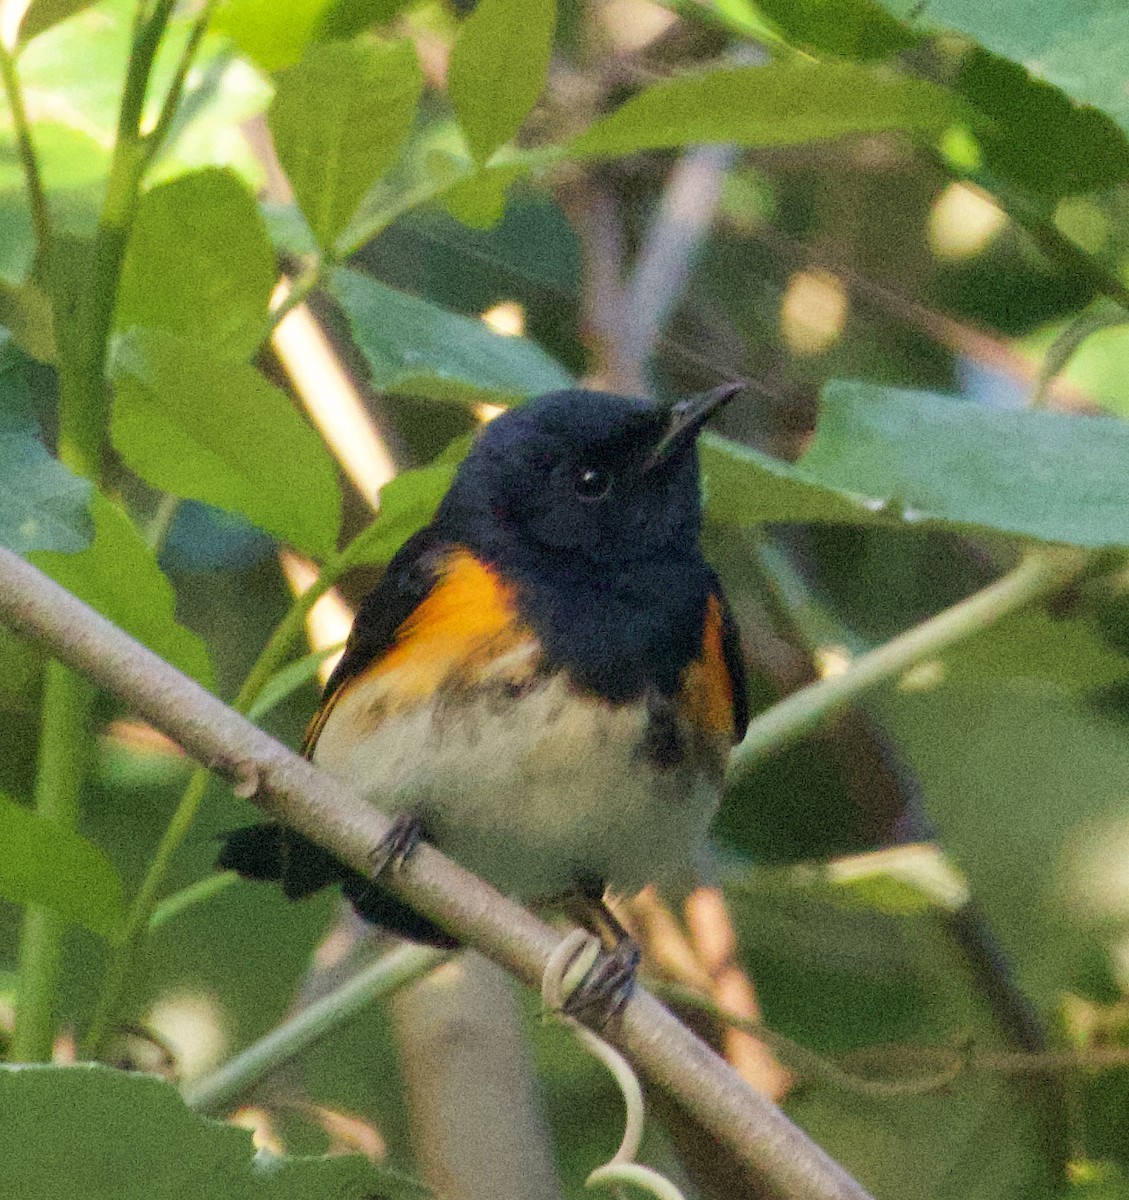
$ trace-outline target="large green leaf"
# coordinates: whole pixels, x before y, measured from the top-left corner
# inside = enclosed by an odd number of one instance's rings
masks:
[[[807,452],[793,467],[714,436],[703,439],[709,511],[717,520],[741,523],[768,521],[819,521],[939,526],[997,532],[1088,547],[1129,545],[1129,425],[1112,418],[1085,418],[1052,412],[997,410],[949,397],[884,388],[871,384],[836,381],[825,387],[815,439]]]
[[[1129,42],[1129,7],[1120,0],[1064,0],[1048,5],[1029,0],[995,0],[990,5],[977,0],[933,0],[924,8],[915,0],[881,0],[889,11],[919,29],[945,27],[967,34],[991,50],[1028,66],[1042,78],[1060,87],[1077,100],[1102,108],[1129,132],[1129,93],[1125,49]]]
[[[97,934],[108,937],[115,933],[123,916],[122,883],[111,862],[101,850],[79,834],[0,794],[0,896],[11,902],[45,906]]]
[[[976,109],[977,117],[973,124],[985,171],[1019,183],[1033,193],[1053,199],[1067,195],[1111,187],[1129,177],[1129,142],[1117,124],[1101,110],[1073,102],[1067,94],[1011,60],[976,48],[966,56],[953,87]]]
[[[247,363],[218,360],[198,346],[160,331],[133,329],[119,340],[112,364],[115,395],[111,432],[113,443],[128,465],[149,482],[180,497],[201,500],[240,514],[303,551],[322,558],[335,549],[341,504],[336,468],[321,439],[285,396]]]
[[[91,485],[76,477],[49,455],[41,441],[32,409],[20,353],[0,340],[0,544],[21,553],[35,548],[74,552],[90,542],[91,525],[87,510]]]
[[[849,63],[814,63],[796,60],[767,66],[724,68],[670,79],[648,87],[577,137],[568,148],[577,155],[621,155],[643,150],[705,142],[731,142],[746,146],[767,146],[833,138],[852,133],[903,130],[927,136],[938,135],[966,110],[951,92],[921,80]]]
[[[22,1200],[55,1200],[66,1195],[81,1195],[89,1200],[185,1200],[208,1197],[230,1200],[345,1200],[350,1197],[411,1195],[401,1180],[357,1155],[343,1157],[285,1158],[254,1150],[251,1133],[236,1126],[204,1118],[190,1111],[173,1086],[153,1076],[123,1072],[90,1064],[67,1067],[28,1065],[0,1067],[0,1138],[11,1150],[5,1164],[4,1190]]]
[[[355,339],[369,364],[374,384],[381,389],[429,398],[469,402],[488,401],[506,403],[530,395],[571,386],[573,381],[565,370],[529,339],[499,335],[480,321],[450,312],[382,284],[368,276],[348,269],[336,269],[331,278],[331,291],[345,308]]]
[[[516,133],[545,86],[556,20],[556,0],[481,0],[464,22],[452,50],[447,75],[448,94],[474,157],[481,163]]]
[[[877,710],[921,784],[926,806],[942,844],[968,875],[973,892],[1015,968],[1019,984],[1045,1014],[1051,1014],[1066,992],[1093,994],[1094,983],[1107,975],[1126,931],[1129,896],[1123,865],[1129,844],[1129,811],[1123,782],[1129,769],[1129,742],[1124,725],[1103,718],[1053,684],[1020,675],[974,681],[961,672],[932,689],[907,693],[888,689],[876,698]]]
[[[834,382],[826,388],[817,438],[797,466],[805,473],[832,487],[848,488],[885,501],[909,523],[942,522],[1091,547],[1129,544],[1129,425],[1115,419],[1077,417],[1049,411],[1007,411],[980,406],[952,398],[882,388],[860,383]]]
[[[116,320],[119,330],[135,325],[171,331],[210,349],[216,356],[242,359],[253,353],[261,339],[276,275],[275,257],[252,194],[230,170],[208,169],[188,174],[150,190],[141,201],[132,228],[120,286]]]
[[[206,646],[196,635],[176,622],[174,590],[158,565],[154,554],[125,513],[100,493],[95,493],[91,510],[95,529],[93,544],[78,553],[37,552],[29,556],[36,565],[96,610],[205,686],[211,686],[212,670]]]
[[[422,87],[422,76],[413,44],[407,40],[391,44],[332,42],[312,46],[300,63],[282,75],[268,118],[278,155],[302,210],[320,244],[328,250],[347,225],[367,191],[394,162],[409,135]]]
[[[380,511],[371,525],[356,538],[350,547],[349,560],[350,566],[387,564],[405,541],[430,521],[454,478],[457,468],[469,445],[469,438],[459,438],[432,463],[427,466],[404,472],[380,489]]]

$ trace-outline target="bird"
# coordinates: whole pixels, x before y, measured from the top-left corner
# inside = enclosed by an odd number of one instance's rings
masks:
[[[276,822],[250,826],[228,833],[217,864],[249,879],[278,882],[292,900],[337,883],[362,918],[411,940],[448,948],[458,941],[381,886],[384,871],[401,864],[422,837],[515,900],[561,905],[600,935],[609,953],[592,991],[619,1006],[633,985],[639,950],[605,903],[605,890],[624,896],[689,870],[701,852],[721,795],[727,755],[748,724],[746,685],[739,634],[720,582],[701,550],[702,511],[697,439],[707,420],[746,385],[729,383],[666,407],[645,399],[583,389],[552,391],[508,410],[482,427],[431,522],[405,542],[359,608],[343,656],[330,677],[301,749],[315,764],[347,782],[393,817],[392,832],[374,852],[371,875],[356,871],[313,842]]]

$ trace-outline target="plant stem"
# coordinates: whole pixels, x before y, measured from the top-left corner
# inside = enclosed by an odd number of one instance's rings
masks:
[[[799,690],[755,719],[729,759],[728,777],[730,784],[749,772],[758,762],[804,736],[871,688],[902,673],[915,664],[984,629],[1007,614],[1062,586],[1081,571],[1087,558],[1083,551],[1061,548],[1029,553],[1012,571],[984,589],[859,658],[841,675],[828,677]]]
[[[35,793],[36,812],[66,828],[73,828],[77,820],[79,794],[84,773],[87,726],[93,690],[87,682],[53,659],[46,665],[41,717],[41,735]],[[12,1051],[13,1061],[50,1061],[54,1039],[54,1019],[52,1010],[59,976],[66,919],[52,910],[32,905],[26,910],[20,944],[18,997]]]
[[[416,945],[405,945],[390,951],[328,994],[276,1028],[211,1074],[187,1089],[186,1102],[199,1111],[213,1113],[221,1112],[269,1073],[289,1061],[318,1040],[350,1021],[376,1000],[385,997],[427,973],[447,957],[447,952]]]
[[[216,6],[216,0],[207,0],[194,23],[181,54],[173,79],[168,89],[154,128],[145,139],[145,166],[149,165],[162,146],[175,119],[187,78],[197,51],[209,24]]]
[[[82,1044],[82,1057],[97,1058],[114,1026],[127,980],[134,965],[140,944],[150,927],[150,920],[171,861],[195,819],[207,788],[209,771],[199,766],[193,773],[155,852],[128,912],[122,936],[112,949],[91,1023]],[[296,598],[264,647],[242,686],[233,706],[240,714],[248,711],[267,682],[283,664],[294,643],[300,637],[308,611],[350,564],[352,543],[326,564],[318,578],[306,592]]]
[[[101,478],[110,417],[105,367],[123,260],[147,158],[140,127],[153,61],[176,0],[158,0],[150,16],[138,5],[111,164],[87,274],[79,281],[73,267],[61,295],[55,280],[56,334],[59,347],[58,455],[64,464],[98,484]],[[70,828],[76,824],[83,773],[82,753],[87,741],[92,689],[56,663],[50,663],[46,675],[36,797],[38,810]],[[18,1057],[49,1058],[53,1038],[51,1008],[57,981],[65,923],[59,917],[30,909],[20,947],[22,1033],[17,1039]],[[110,973],[122,964],[117,946],[111,953]]]
[[[14,59],[9,49],[0,42],[0,74],[11,112],[22,169],[35,238],[38,261],[42,264],[47,261],[51,239],[50,218],[41,176]]]
[[[64,298],[77,306],[73,336],[62,338],[56,321],[61,354],[59,365],[59,451],[65,462],[95,481],[101,476],[106,431],[109,425],[109,397],[104,377],[109,340],[124,257],[143,173],[147,163],[146,146],[140,131],[144,102],[155,53],[176,0],[160,0],[151,17],[136,22],[105,194],[94,239],[91,264],[78,292],[76,280]]]

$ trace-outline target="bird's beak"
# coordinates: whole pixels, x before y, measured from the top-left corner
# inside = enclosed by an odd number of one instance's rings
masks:
[[[649,470],[663,462],[679,449],[686,446],[696,438],[707,421],[713,414],[748,386],[744,379],[724,384],[709,391],[695,394],[675,404],[671,410],[668,428],[645,462],[644,471]]]

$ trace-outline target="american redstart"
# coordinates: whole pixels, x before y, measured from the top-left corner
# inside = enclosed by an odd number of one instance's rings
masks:
[[[453,946],[451,937],[379,886],[380,868],[405,856],[421,836],[506,893],[524,901],[578,898],[614,944],[623,932],[601,905],[605,886],[627,894],[686,869],[702,846],[719,800],[727,754],[747,723],[745,680],[738,635],[719,582],[703,556],[697,436],[709,416],[742,389],[737,382],[663,409],[643,400],[583,390],[553,391],[503,414],[482,428],[431,523],[405,543],[359,609],[344,655],[330,679],[302,749],[317,765],[346,780],[396,817],[393,834],[374,856],[374,878],[366,878],[293,831],[266,823],[230,833],[218,863],[253,879],[279,881],[292,899],[337,882],[362,917],[415,940]],[[637,952],[623,939],[619,980],[629,988]]]

